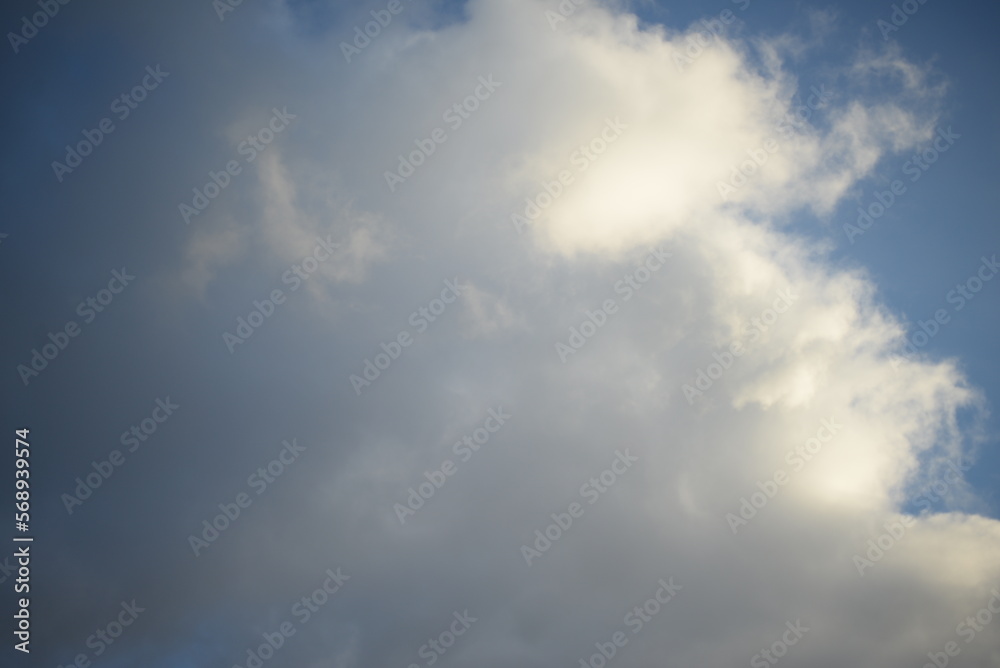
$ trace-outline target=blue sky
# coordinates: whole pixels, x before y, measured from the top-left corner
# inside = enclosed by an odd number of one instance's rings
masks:
[[[595,665],[617,630],[627,634],[608,665],[774,665],[783,647],[788,665],[922,666],[955,639],[965,665],[1000,666],[995,621],[970,636],[961,621],[986,607],[1000,581],[997,311],[1000,281],[987,280],[971,301],[954,298],[956,286],[989,274],[1000,245],[998,227],[995,7],[928,0],[885,40],[878,20],[891,20],[893,3],[476,0],[355,3],[246,0],[221,16],[211,1],[68,3],[0,62],[7,91],[0,262],[4,278],[5,425],[31,428],[33,656],[5,647],[13,665],[70,665],[81,652],[97,665],[239,666],[287,621],[295,631],[263,666],[442,666]],[[99,656],[86,641],[133,599],[148,610]],[[625,620],[671,577],[684,588],[633,635]],[[53,166],[108,118],[114,126],[70,172]],[[863,235],[850,226],[895,184],[899,194]],[[431,647],[463,611],[478,620],[441,653]],[[375,16],[386,23],[347,61],[343,46]],[[39,5],[18,1],[0,11],[7,34]],[[921,324],[945,315],[916,355],[900,358]],[[915,181],[912,160],[937,142],[943,150]],[[322,594],[328,568],[351,576],[337,593]],[[303,596],[325,599],[306,622],[293,611]],[[721,35],[702,34],[704,23],[734,16]],[[782,634],[799,620],[811,629],[796,643]],[[815,90],[829,91],[829,102],[808,108]],[[141,96],[124,114],[120,96]]]

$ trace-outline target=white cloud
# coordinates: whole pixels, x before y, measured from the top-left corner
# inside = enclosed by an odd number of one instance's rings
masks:
[[[983,407],[952,361],[891,364],[903,332],[866,275],[835,268],[824,253],[782,226],[809,212],[826,216],[886,156],[908,149],[932,134],[939,94],[917,67],[889,52],[842,64],[835,98],[786,137],[776,127],[810,88],[783,68],[787,44],[717,42],[682,72],[673,59],[688,34],[638,28],[635,19],[589,3],[552,32],[543,14],[551,2],[480,0],[469,4],[468,20],[433,31],[389,30],[346,68],[334,41],[314,44],[304,82],[329,68],[323,87],[302,94],[301,131],[259,163],[260,227],[269,258],[293,259],[315,234],[348,229],[346,264],[331,265],[332,279],[356,283],[401,323],[421,302],[417,292],[457,273],[472,286],[452,324],[427,333],[357,403],[354,456],[325,474],[322,517],[332,533],[316,540],[333,543],[384,618],[364,623],[346,665],[408,665],[429,632],[456,607],[475,609],[483,619],[448,659],[455,665],[575,665],[618,627],[630,603],[646,595],[658,578],[676,575],[686,589],[622,654],[629,665],[730,665],[747,662],[793,619],[805,619],[812,630],[788,657],[788,664],[911,666],[953,636],[954,626],[981,606],[1000,579],[996,520],[958,513],[925,516],[862,579],[850,558],[900,512],[908,486],[972,446],[955,415]],[[392,506],[442,455],[441,432],[458,432],[470,406],[488,407],[500,396],[517,418],[482,455],[461,469],[403,531],[392,519]],[[567,505],[618,446],[642,453],[642,467],[607,493],[531,570],[520,560],[519,547]],[[382,175],[442,122],[442,113],[490,73],[503,84],[393,193]],[[662,243],[675,257],[627,301],[614,287],[638,252]],[[607,298],[621,309],[564,365],[553,345]],[[734,537],[724,518],[779,468],[789,473],[788,484]],[[747,350],[690,406],[681,389],[737,339]],[[522,236],[509,221],[563,169],[574,177]],[[845,427],[807,466],[793,472],[785,456],[832,416]],[[748,155],[776,137],[780,148],[726,201],[717,187]],[[572,161],[576,148],[600,135],[610,117],[628,126],[583,170]],[[798,300],[752,341],[743,329],[789,287]],[[998,623],[961,650],[966,663],[994,661]],[[356,338],[387,339],[387,332],[357,319],[337,324]],[[221,232],[196,246],[196,261],[227,245]],[[872,75],[896,81],[895,94],[866,94]],[[200,282],[212,262],[197,261]]]

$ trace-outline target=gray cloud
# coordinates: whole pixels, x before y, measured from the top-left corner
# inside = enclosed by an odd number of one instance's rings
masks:
[[[976,514],[976,499],[956,492],[952,512],[921,515],[863,577],[851,559],[895,522],[912,492],[977,443],[958,416],[984,413],[984,399],[952,362],[917,358],[893,367],[904,341],[902,327],[863,273],[833,266],[826,247],[796,237],[789,220],[828,213],[884,158],[908,152],[934,136],[942,92],[927,73],[888,50],[836,64],[832,101],[804,122],[781,126],[813,84],[790,74],[788,38],[716,41],[682,71],[672,59],[693,32],[639,27],[633,15],[588,1],[552,31],[542,2],[477,0],[443,23],[430,22],[431,9],[403,1],[406,9],[348,64],[340,46],[365,13],[317,31],[318,6],[245,3],[220,22],[209,2],[158,8],[155,20],[128,4],[95,9],[83,25],[122,36],[116,50],[136,62],[162,63],[171,78],[80,170],[54,189],[59,213],[76,210],[88,233],[110,241],[94,257],[71,259],[66,279],[44,278],[38,295],[80,285],[68,300],[35,298],[36,330],[13,336],[11,370],[116,266],[136,267],[136,286],[23,393],[38,425],[53,401],[86,395],[41,436],[66,442],[38,497],[54,533],[38,604],[51,613],[45,661],[67,663],[99,624],[133,597],[149,610],[101,662],[239,664],[338,566],[351,577],[264,665],[346,666],[431,664],[420,649],[466,610],[477,619],[440,658],[439,665],[578,665],[623,628],[629,641],[612,660],[633,665],[748,663],[799,619],[809,629],[783,661],[809,666],[914,666],[955,638],[961,621],[984,606],[999,582],[996,521]],[[70,517],[58,498],[167,393],[184,408]],[[199,557],[186,538],[244,491],[253,501]],[[188,225],[177,209],[233,158],[244,168]],[[782,469],[789,481],[735,535],[725,517]],[[449,458],[458,468],[403,525],[393,508]],[[307,450],[258,496],[247,480],[293,437]],[[529,567],[520,550],[575,501],[584,511]],[[297,116],[252,162],[238,154],[240,142],[267,125],[274,106]],[[624,619],[672,576],[684,588],[635,635]],[[461,462],[454,445],[500,406],[512,417],[471,457]],[[222,338],[277,288],[285,298],[231,354]],[[591,505],[581,488],[626,449],[640,459]],[[785,457],[833,416],[844,428],[800,471]],[[773,137],[780,145],[734,194],[720,199],[718,183]],[[521,235],[510,220],[565,170],[574,177]],[[447,137],[391,192],[384,177],[440,127]],[[359,395],[350,381],[405,331],[412,338]],[[966,663],[995,661],[996,624],[959,644]],[[97,103],[54,129],[50,155],[102,112]],[[135,67],[116,66],[87,96],[102,101],[133,81]],[[447,111],[475,94],[483,76],[501,83],[456,127]],[[618,309],[576,350],[570,334],[609,300]],[[671,254],[639,287],[619,288],[656,247]],[[429,305],[456,276],[463,293],[438,314]],[[296,289],[284,275],[312,255],[316,268]],[[599,155],[595,140],[616,117],[624,127]],[[692,402],[683,393],[701,369],[713,380]],[[798,298],[771,321],[777,293],[791,289]],[[717,360],[735,340],[746,346],[727,366]],[[72,257],[72,234],[49,263]],[[319,260],[317,238],[338,246]],[[576,351],[561,360],[560,341]]]

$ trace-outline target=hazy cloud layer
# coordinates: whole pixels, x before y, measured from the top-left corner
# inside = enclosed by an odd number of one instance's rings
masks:
[[[148,58],[172,72],[137,134],[165,124],[145,148],[158,174],[133,197],[155,201],[156,249],[108,255],[107,268],[133,264],[140,278],[85,345],[94,362],[65,359],[29,388],[38,402],[107,361],[149,366],[149,377],[111,392],[105,428],[87,436],[94,447],[68,457],[51,509],[66,534],[56,562],[71,594],[49,662],[70,662],[98,622],[134,597],[150,611],[101,665],[247,665],[247,651],[287,620],[298,630],[265,666],[430,666],[425,642],[450,628],[463,630],[439,666],[580,666],[622,630],[628,641],[611,660],[624,665],[770,665],[758,653],[789,637],[787,665],[909,667],[956,640],[963,665],[1000,665],[1000,625],[960,626],[993,599],[1000,582],[1000,529],[960,478],[974,458],[986,401],[953,361],[903,355],[904,327],[864,272],[833,265],[825,245],[799,237],[796,219],[829,214],[883,158],[908,155],[948,128],[939,111],[942,83],[892,49],[861,50],[830,68],[828,80],[797,81],[788,62],[836,26],[832,16],[814,16],[813,34],[715,38],[694,57],[689,45],[701,26],[644,27],[626,10],[586,1],[552,28],[553,2],[474,0],[449,21],[405,0],[402,12],[348,63],[341,47],[370,16],[360,10],[324,33],[305,6],[244,3],[217,24],[208,2],[167,11]],[[160,396],[168,394],[183,406],[152,443],[71,516],[55,501]],[[136,159],[118,148],[93,157],[64,187],[67,207],[108,193],[96,183]],[[196,557],[188,539],[242,491],[253,503]],[[180,211],[231,159],[243,168],[188,224]],[[339,567],[350,579],[306,620],[292,607]],[[295,116],[251,162],[238,152],[242,141],[266,127],[276,109]],[[261,490],[247,480],[294,438],[305,449]],[[125,568],[108,551],[132,530],[148,535]],[[904,515],[933,482],[941,489],[929,513]],[[118,219],[143,209],[127,196],[109,205]],[[681,587],[651,614],[662,581]],[[107,19],[124,25],[135,13],[124,8]],[[128,228],[109,222],[104,233],[120,239]]]

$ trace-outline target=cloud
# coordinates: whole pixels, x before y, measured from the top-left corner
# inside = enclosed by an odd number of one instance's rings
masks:
[[[895,367],[905,331],[864,272],[834,265],[825,244],[804,240],[794,222],[826,217],[885,159],[931,137],[941,96],[919,67],[889,52],[842,64],[830,81],[799,82],[788,68],[784,38],[714,39],[695,61],[679,69],[676,58],[694,32],[641,26],[634,16],[587,1],[553,31],[545,16],[551,4],[529,0],[475,0],[458,20],[433,29],[397,22],[348,64],[338,47],[349,27],[303,43],[296,32],[294,11],[266,24],[274,39],[294,46],[282,75],[268,74],[267,96],[283,93],[299,120],[203,218],[175,262],[193,296],[215,287],[241,305],[240,276],[272,281],[329,233],[342,247],[270,340],[248,342],[234,364],[256,380],[261,357],[273,354],[298,375],[281,408],[294,398],[315,411],[294,424],[309,449],[309,465],[291,473],[202,559],[186,604],[219,612],[215,577],[241,592],[241,609],[259,625],[218,654],[232,663],[326,567],[342,565],[353,581],[322,619],[281,651],[304,665],[366,666],[423,664],[421,647],[447,629],[454,611],[468,610],[480,619],[442,658],[443,665],[522,666],[580,665],[671,575],[683,591],[620,650],[622,665],[731,665],[749,662],[799,619],[811,630],[789,651],[788,664],[911,666],[955,636],[956,625],[983,606],[1000,580],[997,520],[956,509],[919,516],[896,537],[910,493],[976,444],[960,415],[983,415],[985,401],[952,360],[917,360]],[[425,305],[456,275],[469,289],[358,397],[347,380]],[[574,520],[530,567],[522,553],[625,448],[641,461]],[[460,462],[454,445],[500,403],[513,417],[475,456]],[[417,515],[401,526],[392,508],[449,460],[457,466]],[[447,135],[393,191],[384,178],[437,130]],[[994,663],[998,623],[962,646],[963,662]],[[853,559],[887,531],[894,544],[861,576]],[[454,124],[447,112],[475,95],[483,76],[500,83]],[[617,308],[577,348],[570,339],[610,299]],[[652,248],[670,249],[671,258],[655,271],[639,271]],[[830,419],[843,426],[814,453],[811,442]],[[889,93],[867,93],[875,75],[894,83]],[[824,84],[834,95],[810,106],[811,87]],[[175,616],[198,616],[175,600]],[[225,445],[241,467],[240,443]],[[576,351],[563,363],[556,343]],[[225,223],[241,212],[239,233]]]

